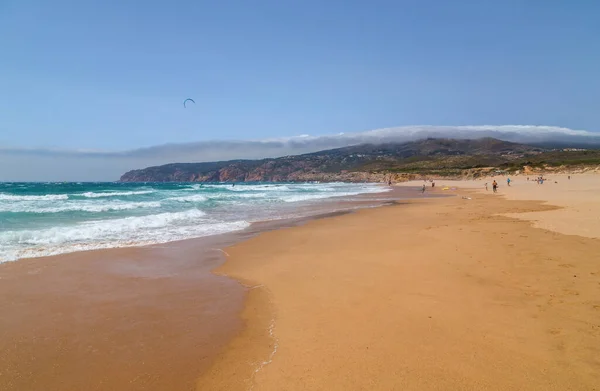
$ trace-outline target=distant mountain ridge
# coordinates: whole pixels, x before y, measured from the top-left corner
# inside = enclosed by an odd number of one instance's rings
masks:
[[[493,138],[467,139],[451,139],[429,138],[423,140],[401,143],[377,144],[365,144],[328,150],[293,156],[255,160],[238,160],[196,163],[175,163],[129,171],[121,177],[120,182],[238,182],[261,181],[358,181],[379,180],[388,172],[402,172],[402,167],[406,167],[408,172],[413,172],[422,165],[424,170],[444,168],[457,168],[461,169],[506,164],[512,161],[541,154],[550,150],[546,148],[498,140]]]

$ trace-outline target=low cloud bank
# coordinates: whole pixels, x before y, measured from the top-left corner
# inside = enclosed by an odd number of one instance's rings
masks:
[[[468,138],[495,137],[502,140],[525,143],[574,145],[600,147],[600,133],[558,127],[519,125],[487,126],[410,126],[379,129],[368,131],[333,135],[313,136],[306,135],[276,139],[237,141],[208,141],[180,144],[169,144],[124,151],[101,151],[7,148],[0,147],[0,181],[109,181],[118,180],[123,173],[129,170],[176,162],[199,162],[238,159],[255,159],[299,154],[365,143],[382,143],[411,141],[429,137]]]

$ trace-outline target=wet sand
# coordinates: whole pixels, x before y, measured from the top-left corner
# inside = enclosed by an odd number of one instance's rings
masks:
[[[551,214],[560,209],[543,201],[507,200],[504,196],[461,188],[446,192],[460,197],[411,201],[407,204],[375,209],[313,222],[302,226],[266,233],[227,249],[228,261],[216,271],[252,286],[243,315],[246,326],[198,382],[198,390],[530,390],[597,390],[600,383],[600,277],[600,240],[533,227],[530,220],[507,217],[526,213]],[[585,193],[590,185],[581,184],[578,191]],[[577,191],[570,198],[577,199]]]
[[[160,246],[74,253],[57,257],[34,259],[0,264],[0,390],[193,390],[197,376],[209,365],[214,357],[241,328],[242,324],[237,314],[243,308],[244,288],[228,278],[211,275],[209,271],[221,261],[216,251],[207,251],[204,243],[189,241],[172,246]]]
[[[240,312],[248,311],[255,295],[236,280],[210,273],[225,260],[221,248],[252,237],[261,232],[302,224],[313,219],[344,214],[346,210],[377,205],[414,194],[414,189],[395,189],[394,192],[353,197],[354,201],[338,200],[322,207],[315,206],[307,212],[318,216],[289,220],[257,223],[247,230],[232,234],[146,247],[81,252],[51,257],[22,260],[0,264],[0,390],[61,390],[194,390],[199,375],[208,368],[232,339],[245,328]]]

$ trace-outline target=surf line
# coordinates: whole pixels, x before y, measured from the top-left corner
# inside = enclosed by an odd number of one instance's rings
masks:
[[[228,253],[221,249],[217,248],[211,248],[211,250],[216,250],[221,252],[227,256],[228,258],[230,255]]]

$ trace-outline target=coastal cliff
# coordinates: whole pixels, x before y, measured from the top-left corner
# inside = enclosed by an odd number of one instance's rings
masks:
[[[187,163],[175,163],[129,171],[120,178],[120,182],[304,182],[308,181],[381,182],[391,178],[396,181],[415,179],[425,175],[434,176],[475,176],[493,169],[517,171],[525,167],[540,167],[556,165],[600,162],[600,151],[570,151],[545,148],[503,141],[491,138],[484,138],[472,140],[436,139],[431,138],[414,142],[376,145],[366,144],[300,155],[256,160],[238,160],[215,162]]]

